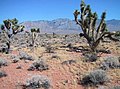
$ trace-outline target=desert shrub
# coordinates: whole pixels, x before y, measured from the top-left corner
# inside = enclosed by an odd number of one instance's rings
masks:
[[[120,62],[120,57],[118,57],[118,61]]]
[[[120,68],[120,63],[118,58],[116,57],[107,57],[105,61],[102,63],[101,68],[101,69],[106,70],[110,68],[114,69],[115,68]]]
[[[97,52],[103,52],[101,53],[111,54],[111,51],[109,50],[103,49],[99,49],[101,50],[97,50]]]
[[[68,60],[66,61],[61,62],[63,63],[61,64],[66,65],[70,64],[70,65],[77,62],[75,61],[77,60]]]
[[[27,88],[35,89],[40,88],[49,89],[50,87],[50,79],[49,81],[48,77],[41,75],[36,75],[32,76],[29,80],[28,78],[25,85],[26,87]]]
[[[68,47],[70,49],[66,51],[68,51],[73,52],[71,51],[78,52],[80,51],[78,47],[74,47],[73,44],[69,43],[66,47]]]
[[[8,64],[8,63],[5,59],[1,58],[0,59],[0,67],[3,66],[7,66]]]
[[[31,60],[35,60],[32,58],[33,57],[24,52],[19,52],[19,57],[20,59]]]
[[[18,56],[12,55],[11,54],[11,58],[13,63],[17,63],[20,59]]]
[[[120,85],[116,86],[114,86],[111,88],[109,89],[120,89]]]
[[[54,48],[50,46],[46,46],[46,50],[44,50],[48,53],[54,53]]]
[[[8,51],[7,45],[5,44],[1,44],[0,47],[0,52],[5,53],[9,52]]]
[[[49,69],[48,65],[44,62],[46,61],[40,60],[38,60],[31,65],[30,66],[28,69],[29,71],[34,70],[35,70],[35,69],[40,71],[47,70]]]
[[[68,48],[72,48],[73,46],[70,42],[67,46]]]
[[[120,31],[116,31],[115,35],[116,37],[120,36]]]
[[[6,77],[7,75],[5,71],[0,70],[0,79],[2,77]]]
[[[84,61],[89,62],[93,62],[97,60],[98,58],[97,54],[95,53],[91,53],[93,52],[89,53],[91,52],[87,53],[84,53],[83,55],[85,59],[84,60]]]
[[[108,78],[105,71],[103,70],[97,69],[99,70],[95,70],[91,72],[87,75],[84,77],[83,78],[81,82],[82,85],[92,85],[103,84],[108,81]]]
[[[52,55],[51,59],[55,59],[53,58],[58,59],[62,59],[57,55]]]

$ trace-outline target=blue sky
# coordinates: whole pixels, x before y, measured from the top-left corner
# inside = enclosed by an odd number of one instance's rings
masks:
[[[0,22],[1,24],[3,20],[6,19],[10,18],[11,19],[15,17],[21,22],[26,21],[43,20],[51,20],[59,18],[65,18],[74,19],[73,14],[73,13],[75,9],[79,9],[80,4],[81,0],[0,0]],[[100,17],[102,12],[104,11],[108,12],[107,13],[106,19],[108,20],[113,19],[119,19],[120,21],[120,0],[84,0],[86,4],[90,4],[92,9],[92,11],[96,11],[97,12],[99,17]]]

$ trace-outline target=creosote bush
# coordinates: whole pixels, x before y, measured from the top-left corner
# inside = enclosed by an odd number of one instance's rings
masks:
[[[8,63],[5,59],[1,58],[0,59],[0,67],[3,66],[7,66],[8,64]]]
[[[60,64],[65,65],[70,65],[76,63],[76,60],[66,60],[68,61],[64,61]]]
[[[120,68],[120,63],[118,57],[107,57],[104,61],[101,66],[101,69],[106,70],[108,70],[110,68],[115,69],[116,68]]]
[[[29,60],[34,60],[32,56],[29,55],[25,52],[21,51],[19,53],[19,57],[20,59]]]
[[[120,89],[120,85],[116,86],[114,86],[108,89]]]
[[[7,75],[5,71],[0,70],[0,79],[2,77],[6,77]]]
[[[103,84],[108,81],[108,78],[105,71],[103,70],[97,69],[99,70],[95,70],[91,72],[87,75],[84,77],[83,78],[81,82],[82,85],[92,85]]]
[[[57,59],[61,59],[60,56],[56,55],[52,55],[51,59],[55,59],[53,58]]]
[[[12,63],[16,63],[21,59],[19,57],[15,55],[11,55]]]
[[[90,52],[82,54],[84,55],[84,61],[87,62],[93,62],[97,60],[98,58],[97,54],[93,52]]]
[[[8,48],[6,44],[5,43],[1,43],[3,44],[0,44],[0,52],[3,53],[8,53]]]
[[[116,31],[115,35],[116,37],[120,37],[120,31]]]
[[[54,53],[54,49],[51,45],[47,45],[49,46],[46,46],[46,50],[44,50],[48,53]]]
[[[40,75],[36,75],[32,76],[29,80],[28,78],[25,85],[26,89],[30,88],[31,89],[40,89],[38,88],[42,89],[40,88],[45,89],[49,89],[51,85],[50,86],[50,81],[47,76]]]
[[[46,62],[42,60],[38,60],[36,61],[31,65],[30,66],[28,69],[30,71],[36,70],[35,69],[39,71],[48,70],[49,68],[49,66],[45,63]]]

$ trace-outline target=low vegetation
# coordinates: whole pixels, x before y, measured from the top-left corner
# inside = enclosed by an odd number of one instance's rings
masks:
[[[25,52],[20,51],[19,53],[19,57],[20,59],[29,60],[34,60],[32,56],[29,55]]]
[[[109,89],[120,89],[120,85],[116,86],[114,86],[111,88]]]
[[[81,84],[86,85],[94,85],[94,86],[99,84],[103,84],[108,81],[108,77],[105,71],[101,70],[95,70],[89,73],[89,74],[84,77],[83,78],[81,82]]]
[[[1,70],[0,71],[0,78],[5,77],[7,76],[6,72]]]
[[[0,59],[0,67],[3,66],[7,66],[8,64],[8,63],[5,59],[1,58]]]
[[[50,89],[51,82],[50,81],[46,76],[40,75],[34,75],[30,78],[28,78],[24,87],[26,87],[26,89],[37,89],[41,88],[46,89]]]
[[[41,71],[50,69],[49,68],[47,64],[46,64],[44,60],[40,60],[40,59],[36,61],[31,65],[30,66],[28,70],[31,71],[32,69],[32,71],[36,69],[36,70]]]
[[[110,68],[115,69],[116,68],[120,68],[120,63],[118,59],[118,57],[107,57],[104,61],[101,66],[102,69],[107,70]]]

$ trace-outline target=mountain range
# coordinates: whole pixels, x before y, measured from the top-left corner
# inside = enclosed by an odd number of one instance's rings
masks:
[[[40,28],[41,33],[54,33],[52,32],[59,34],[65,34],[80,33],[81,31],[81,27],[79,25],[78,26],[74,20],[72,20],[65,18],[58,18],[60,19],[56,19],[51,21],[44,20],[32,21],[27,21],[20,23],[25,26],[25,30],[31,31],[29,30],[32,28]],[[111,19],[113,20],[108,20],[106,21],[108,30],[111,31],[120,31],[120,20],[119,20]],[[97,25],[100,21],[99,19],[97,22]]]
[[[74,20],[72,20],[65,18],[58,18],[60,19],[56,19],[51,21],[44,20],[32,21],[27,21],[20,24],[24,25],[26,27],[25,30],[30,30],[32,28],[39,28],[41,29],[41,33],[54,33],[52,32],[59,34],[57,33],[62,34],[67,34],[76,33],[80,33],[81,31],[81,27],[79,25],[78,26]],[[108,30],[111,31],[119,31],[120,29],[120,20],[111,19],[113,20],[108,20],[106,21]],[[97,22],[97,25],[100,21],[99,19]]]

